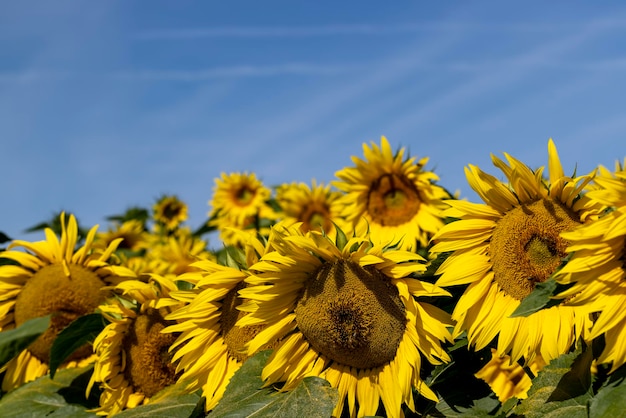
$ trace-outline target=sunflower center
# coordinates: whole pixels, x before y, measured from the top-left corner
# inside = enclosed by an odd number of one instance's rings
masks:
[[[28,347],[29,351],[42,362],[49,363],[50,357],[50,349],[54,340],[60,331],[79,317],[92,312],[103,300],[105,295],[100,289],[105,285],[96,273],[80,265],[72,264],[51,264],[40,269],[27,281],[16,299],[14,311],[16,327],[30,319],[52,314],[50,325],[48,329]],[[87,344],[75,351],[68,360],[75,360],[88,357],[92,352],[91,346]]]
[[[395,358],[397,350],[406,328],[405,309],[396,287],[391,284],[387,276],[373,268],[364,268],[352,261],[340,260],[333,263],[325,263],[306,284],[303,293],[295,309],[297,325],[304,336],[314,349],[336,362],[361,369],[368,369],[384,365]]]
[[[549,278],[561,264],[567,253],[568,242],[560,237],[560,233],[571,229],[581,224],[573,211],[559,203],[549,199],[542,199],[532,203],[519,206],[506,213],[498,222],[493,233],[489,249],[493,266],[494,278],[501,288],[509,295],[517,299],[521,300],[530,294],[538,282],[543,282]]]
[[[126,366],[124,370],[125,377],[135,390],[141,392],[148,398],[153,396],[165,387],[175,383],[177,377],[174,366],[171,362],[171,354],[167,351],[177,338],[177,334],[167,333],[161,333],[162,329],[174,322],[164,320],[165,312],[150,308],[146,312],[137,316],[130,326],[122,342],[123,349],[126,354]]]
[[[241,327],[235,326],[236,322],[246,313],[235,308],[241,304],[241,300],[238,296],[238,291],[246,286],[244,281],[229,291],[223,300],[221,318],[220,316],[221,326],[221,330],[227,349],[229,355],[241,363],[248,359],[247,351],[244,347],[246,343],[254,338],[266,326],[258,325]],[[274,348],[275,343],[270,343],[261,348],[266,349]]]
[[[252,200],[254,197],[254,191],[253,191],[246,187],[243,187],[236,191],[236,203],[240,206],[245,206],[249,204]]]
[[[167,204],[166,204],[163,210],[163,214],[164,218],[168,220],[172,220],[179,216],[180,213],[182,209],[182,205],[180,203],[176,202],[171,202]]]
[[[368,211],[371,217],[375,222],[384,226],[395,226],[404,224],[412,220],[417,213],[420,205],[420,201],[419,194],[415,186],[408,178],[394,174],[386,174],[372,184],[368,196]]]
[[[313,205],[306,207],[301,215],[299,220],[303,222],[302,228],[303,232],[307,232],[310,230],[316,230],[323,229],[324,232],[328,232],[332,229],[332,224],[329,218],[328,209],[317,205]]]

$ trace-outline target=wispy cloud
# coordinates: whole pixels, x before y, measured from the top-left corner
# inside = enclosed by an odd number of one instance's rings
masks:
[[[42,70],[31,69],[27,69],[22,71],[4,72],[0,72],[0,83],[27,83],[47,81],[57,81],[70,78],[76,75],[74,72],[68,71],[60,71],[41,69]]]
[[[298,63],[287,63],[283,64],[270,66],[254,65],[248,65],[220,67],[196,70],[158,70],[156,69],[115,72],[110,75],[115,78],[150,81],[182,81],[191,82],[222,78],[270,77],[275,76],[291,75],[302,76],[329,76],[341,74],[358,70],[361,67],[354,65],[333,65]]]
[[[551,32],[582,27],[588,22],[582,22],[510,23],[492,23],[464,21],[427,21],[423,22],[379,24],[366,23],[356,24],[332,24],[317,26],[240,26],[218,27],[176,28],[146,30],[135,34],[134,39],[146,41],[163,40],[185,40],[203,38],[269,38],[292,37],[321,37],[343,35],[378,35],[437,32],[465,32],[469,31],[488,32],[496,31],[501,32]],[[604,24],[624,25],[625,21],[615,19],[602,22]]]
[[[508,59],[506,65],[493,67],[485,66],[485,70],[466,82],[449,88],[446,92],[431,100],[406,109],[404,113],[398,116],[392,125],[397,130],[409,130],[420,124],[431,122],[446,113],[441,110],[465,104],[480,97],[484,97],[491,92],[531,76],[547,66],[562,65],[572,66],[562,59],[568,53],[574,51],[580,46],[593,39],[605,35],[607,30],[615,28],[615,20],[589,23],[583,30],[561,36],[552,41],[540,45]],[[596,70],[603,67],[589,63],[585,66],[578,63],[577,68],[582,69],[586,68]],[[617,67],[604,65],[604,69]],[[621,61],[616,61],[617,64],[621,67]]]
[[[107,72],[89,72],[27,69],[23,71],[0,72],[0,83],[26,83],[80,79],[90,79],[96,81],[110,78],[114,79],[136,81],[195,82],[225,78],[240,78],[271,77],[288,75],[301,76],[332,76],[360,72],[375,65],[373,62],[353,62],[338,64],[289,63],[268,66],[260,65],[243,65],[196,69],[179,69],[175,70],[161,69],[138,69]],[[430,72],[451,72],[468,73],[505,72],[520,65],[516,59],[503,59],[501,60],[459,61],[421,61],[410,64],[415,71]],[[626,71],[626,58],[615,58],[605,60],[589,61],[548,60],[534,63],[533,68],[587,72],[617,72]]]

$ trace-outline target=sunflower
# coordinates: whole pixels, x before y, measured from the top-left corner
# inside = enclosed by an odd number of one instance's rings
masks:
[[[145,248],[147,244],[146,242],[148,233],[145,231],[143,223],[142,221],[132,219],[119,224],[114,225],[105,232],[98,233],[93,244],[94,248],[106,248],[115,240],[122,238],[117,247],[118,250],[138,251]]]
[[[87,388],[88,394],[95,384],[101,386],[100,407],[94,410],[97,414],[110,416],[138,405],[148,403],[151,397],[166,387],[175,383],[177,378],[174,365],[170,361],[168,350],[177,337],[173,334],[165,334],[160,331],[172,323],[163,318],[180,303],[168,297],[169,293],[176,290],[176,284],[164,277],[153,275],[147,283],[136,280],[121,283],[114,289],[123,295],[119,298],[114,298],[99,307],[106,319],[110,322],[94,341],[94,350],[97,356],[94,366],[94,370]]]
[[[338,212],[339,208],[337,201],[341,197],[341,193],[331,190],[329,185],[317,184],[314,179],[311,186],[304,183],[293,183],[280,185],[276,190],[276,200],[284,213],[286,221],[297,222],[301,222],[301,229],[305,232],[313,229],[322,230],[329,235],[334,236],[335,232],[334,224],[341,223]]]
[[[176,370],[180,373],[179,382],[185,382],[186,389],[190,392],[201,389],[206,400],[205,408],[208,411],[214,408],[221,398],[228,383],[235,372],[248,357],[242,346],[262,328],[258,326],[244,327],[235,326],[236,320],[244,314],[235,308],[241,303],[237,293],[245,285],[244,281],[249,275],[246,266],[254,263],[267,250],[258,239],[249,238],[245,247],[246,253],[238,258],[240,265],[224,266],[212,260],[204,259],[191,264],[198,271],[181,274],[177,279],[190,283],[194,286],[191,290],[174,292],[170,295],[184,305],[165,318],[178,322],[168,327],[163,332],[180,334],[171,348],[173,361],[177,364]]]
[[[563,233],[562,237],[570,242],[569,250],[574,254],[554,278],[561,283],[574,285],[559,296],[568,299],[567,303],[585,308],[598,315],[591,331],[587,338],[590,340],[604,335],[605,347],[598,359],[599,363],[612,363],[611,372],[626,363],[626,349],[624,345],[626,338],[626,313],[623,308],[626,304],[626,171],[617,165],[620,170],[611,175],[606,173],[595,180],[599,189],[586,193],[588,197],[610,207],[611,211],[598,220],[569,232]]]
[[[168,231],[174,230],[187,220],[188,216],[188,206],[176,196],[166,196],[159,198],[153,207],[153,218],[157,226],[163,227]]]
[[[235,230],[244,230],[249,231],[251,235],[256,235],[257,231],[267,236],[269,225],[264,225],[264,220],[275,220],[278,216],[267,203],[271,196],[271,191],[258,179],[254,173],[222,173],[220,178],[216,178],[213,197],[209,204],[213,207],[209,213],[209,225],[217,228],[220,233],[220,237],[225,245],[244,245],[245,238]]]
[[[426,269],[423,258],[411,252],[373,245],[364,234],[345,241],[343,233],[338,233],[337,242],[316,231],[302,232],[298,224],[286,225],[278,223],[270,237],[270,244],[275,250],[268,253],[249,269],[255,273],[245,280],[251,285],[239,291],[245,301],[238,309],[249,313],[238,321],[239,326],[267,326],[247,345],[249,354],[255,353],[271,340],[278,342],[261,374],[266,386],[284,382],[281,390],[291,390],[306,376],[318,376],[328,380],[339,392],[339,400],[332,415],[341,416],[346,399],[350,416],[375,415],[381,399],[388,417],[402,416],[402,403],[414,411],[413,386],[426,398],[437,401],[437,395],[420,379],[421,353],[433,364],[450,361],[440,344],[452,339],[447,327],[451,325],[449,315],[430,304],[414,299],[423,296],[441,296],[450,294],[434,285],[409,277]]]
[[[437,282],[438,286],[468,285],[455,307],[451,318],[457,321],[455,336],[466,330],[470,344],[477,350],[484,348],[497,337],[497,355],[509,354],[513,363],[523,357],[530,364],[539,355],[547,362],[568,351],[588,325],[588,316],[579,314],[574,307],[559,305],[538,311],[526,317],[510,317],[523,299],[531,293],[537,284],[546,280],[557,270],[568,254],[568,242],[560,236],[561,232],[571,230],[588,220],[595,219],[602,212],[602,207],[581,194],[592,178],[589,174],[574,178],[565,177],[553,140],[548,141],[549,181],[543,179],[543,166],[534,172],[521,162],[505,153],[508,164],[492,155],[492,162],[506,175],[509,185],[471,165],[465,169],[467,181],[486,204],[481,204],[458,200],[447,201],[450,206],[443,214],[460,220],[445,225],[432,239],[436,243],[431,250],[435,253],[453,252],[436,271],[441,276]]]
[[[405,158],[405,149],[401,148],[394,155],[387,140],[383,135],[380,148],[372,141],[371,148],[363,144],[365,161],[352,156],[355,167],[348,167],[335,173],[341,181],[332,182],[338,189],[346,193],[339,202],[344,206],[341,215],[354,225],[363,217],[369,224],[373,242],[380,244],[401,240],[402,249],[416,249],[416,244],[423,247],[427,246],[429,238],[444,225],[440,211],[445,207],[441,200],[451,197],[443,188],[435,184],[439,177],[434,172],[423,170],[429,158],[423,158],[416,162],[416,157]]]
[[[188,227],[176,229],[171,235],[167,236],[152,235],[149,241],[150,243],[146,257],[154,272],[163,275],[171,274],[176,275],[195,269],[189,266],[200,258],[211,258],[212,256],[207,249],[207,242],[198,237],[194,236]]]
[[[507,355],[502,356],[498,355],[495,349],[491,349],[491,360],[475,374],[476,377],[485,381],[496,395],[502,404],[511,398],[523,399],[527,398],[527,393],[532,384],[531,378],[526,372],[522,366],[515,362],[511,362],[511,358]],[[546,365],[539,356],[535,361],[528,366],[531,372],[535,375]]]
[[[122,239],[115,240],[102,252],[92,252],[97,226],[93,227],[87,235],[84,245],[76,250],[78,230],[75,217],[71,214],[67,223],[63,212],[60,216],[61,230],[61,241],[50,228],[45,230],[46,240],[37,242],[13,241],[0,257],[12,260],[20,265],[0,265],[0,331],[12,329],[30,319],[52,314],[51,322],[47,331],[6,365],[2,391],[8,391],[47,373],[49,369],[50,348],[58,332],[80,316],[93,312],[109,293],[106,287],[136,276],[133,272],[123,267],[110,265],[108,261]],[[81,365],[91,357],[91,349],[88,344],[77,350],[70,358],[67,366]],[[22,247],[25,251],[12,251],[17,247]]]

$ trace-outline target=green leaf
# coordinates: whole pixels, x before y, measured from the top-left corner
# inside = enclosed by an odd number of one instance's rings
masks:
[[[62,233],[62,227],[60,219],[60,215],[64,212],[66,217],[66,223],[69,218],[69,216],[74,213],[70,211],[61,211],[52,215],[49,221],[42,222],[35,225],[25,230],[28,233],[40,231],[50,228],[56,235],[60,237]],[[80,225],[80,223],[75,215],[77,223],[78,231],[78,244],[86,237],[87,233]]]
[[[532,380],[532,385],[528,392],[528,397],[522,401],[513,411],[516,415],[522,415],[528,418],[540,418],[548,416],[552,418],[562,417],[567,418],[579,418],[587,417],[587,405],[592,397],[591,378],[590,369],[592,358],[591,349],[583,352],[579,349],[573,353],[565,354],[551,361],[549,365],[539,372],[536,378]]]
[[[278,213],[282,213],[283,211],[282,207],[281,207],[276,198],[271,198],[265,202],[273,211]]]
[[[489,396],[481,399],[474,400],[472,406],[468,408],[462,407],[452,407],[442,400],[438,405],[437,403],[436,411],[429,414],[426,416],[439,416],[465,418],[493,418],[493,412],[499,408],[501,404],[493,395]]]
[[[210,226],[209,221],[210,220],[208,220],[195,230],[192,234],[194,237],[198,237],[211,232],[216,231],[217,227],[211,224]]]
[[[272,351],[267,350],[259,353],[249,358],[233,376],[225,391],[224,395],[222,399],[209,415],[212,418],[223,416],[234,417],[238,416],[245,417],[263,407],[269,403],[268,395],[273,391],[268,388],[259,389],[262,385],[261,372]]]
[[[560,300],[551,298],[558,293],[557,289],[558,285],[556,281],[552,278],[551,278],[541,283],[537,283],[534,289],[528,296],[523,299],[518,307],[510,316],[511,318],[516,317],[526,317],[542,309],[557,305],[562,302]]]
[[[2,243],[12,241],[12,240],[9,236],[4,233],[0,231],[0,243]]]
[[[3,366],[26,348],[42,334],[46,331],[50,323],[50,315],[43,317],[30,319],[25,322],[15,329],[0,332],[0,367]]]
[[[3,258],[1,255],[1,251],[3,251],[4,250],[0,249],[0,266],[5,265],[14,265],[19,266],[20,264],[16,261],[12,259],[7,258]]]
[[[437,276],[435,274],[438,269],[443,263],[453,252],[445,252],[443,253],[438,253],[435,259],[428,262],[426,271],[419,276],[420,280],[425,280],[429,282],[435,282]],[[429,260],[428,250],[424,249],[420,249],[418,252],[424,259]],[[432,278],[430,280],[426,278]]]
[[[338,399],[338,394],[336,389],[332,388],[327,381],[318,377],[306,377],[302,381],[294,390],[282,393],[274,393],[270,396],[274,399],[266,407],[258,411],[254,416],[261,417],[283,417],[287,418],[296,417],[319,417],[321,418],[330,417]]]
[[[130,409],[125,410],[114,416],[117,418],[131,417],[136,418],[150,417],[187,418],[191,416],[195,409],[201,398],[200,394],[196,393],[186,393],[184,389],[186,385],[182,384],[175,384],[164,389],[151,398],[149,403]]]
[[[218,262],[222,265],[225,266],[240,270],[247,268],[247,264],[245,254],[242,250],[236,247],[232,246],[226,246],[216,254]]]
[[[104,319],[101,314],[95,313],[82,316],[78,318],[62,330],[57,336],[52,345],[50,355],[50,361],[49,365],[51,378],[53,378],[58,367],[72,354],[79,348],[88,342],[93,342],[97,335],[105,328],[106,324]]]
[[[117,215],[113,215],[106,218],[109,221],[123,223],[127,221],[134,220],[140,221],[144,226],[150,216],[149,212],[147,209],[140,207],[129,207],[123,214]]]
[[[442,402],[430,405],[425,405],[426,410],[435,415],[439,414],[460,416],[464,413],[482,415],[496,406],[486,404],[494,402],[490,398],[492,391],[484,381],[475,377],[475,373],[480,370],[491,356],[489,349],[487,348],[478,351],[470,350],[466,347],[467,341],[464,337],[457,342],[458,346],[453,350],[448,350],[452,360],[444,365],[436,366],[425,380],[429,387],[438,394]],[[417,399],[418,407],[426,401],[421,397]]]
[[[72,368],[59,371],[54,381],[48,376],[41,377],[18,388],[4,395],[0,400],[0,416],[4,418],[19,417],[63,417],[71,418],[96,417],[96,415],[87,411],[85,395],[84,376],[90,373],[92,368],[88,366],[83,368]],[[82,393],[82,399],[76,397],[77,393]]]
[[[602,388],[598,393],[591,401],[589,405],[589,418],[606,418],[621,417],[625,416],[626,406],[626,385],[620,385],[618,386]]]
[[[176,280],[175,283],[177,287],[178,290],[182,290],[187,291],[193,289],[194,285],[191,283],[187,281],[183,280]]]
[[[254,416],[255,418],[270,417],[276,418],[281,417],[289,418],[294,417],[329,417],[338,400],[338,393],[326,380],[316,377],[306,377],[293,391],[285,392],[278,392],[271,388],[262,388],[261,372],[270,355],[270,350],[261,352],[247,360],[235,374],[228,385],[221,401],[209,415],[210,418],[225,417],[233,418]]]
[[[342,230],[338,225],[334,224],[337,232],[336,243],[336,247],[341,251],[343,250],[346,245],[348,241],[348,240],[345,234]]]

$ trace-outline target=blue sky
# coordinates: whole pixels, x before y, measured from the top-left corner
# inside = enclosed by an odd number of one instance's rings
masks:
[[[517,2],[335,1],[70,1],[0,1],[0,6],[0,135],[2,170],[0,181],[0,230],[14,238],[37,239],[43,234],[26,234],[22,231],[62,209],[75,213],[83,226],[106,225],[105,217],[123,212],[128,206],[150,206],[160,194],[176,194],[189,205],[190,226],[197,227],[206,219],[215,178],[222,172],[253,171],[268,185],[294,181],[333,181],[335,172],[351,164],[351,155],[362,156],[362,144],[387,136],[393,147],[406,146],[415,157],[427,156],[442,185],[476,202],[463,174],[463,167],[472,163],[499,177],[489,155],[507,152],[533,167],[547,164],[547,140],[554,138],[566,171],[588,171],[600,164],[611,166],[626,155],[626,6],[618,2],[532,1]]]

